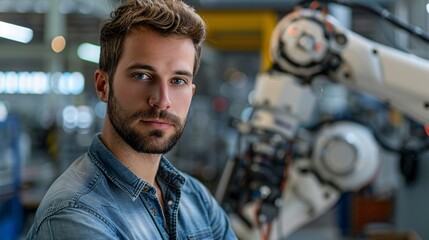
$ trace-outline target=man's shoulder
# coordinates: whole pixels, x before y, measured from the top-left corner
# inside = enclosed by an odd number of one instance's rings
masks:
[[[184,177],[185,181],[183,188],[190,189],[196,190],[194,189],[196,188],[204,188],[204,185],[200,180],[193,176],[188,173],[184,172],[180,172],[180,174]]]
[[[101,182],[105,181],[103,175],[99,169],[91,163],[86,153],[76,160],[55,180],[46,193],[39,206],[37,212],[37,218],[42,219],[48,217],[65,208],[74,208],[85,206],[91,206],[91,199],[90,195],[98,188],[94,187]],[[94,195],[94,201],[96,198]]]
[[[181,172],[182,175],[185,179],[185,183],[181,189],[182,192],[186,194],[188,193],[190,194],[197,195],[205,201],[208,201],[212,196],[212,194],[205,184],[195,177],[187,173]]]

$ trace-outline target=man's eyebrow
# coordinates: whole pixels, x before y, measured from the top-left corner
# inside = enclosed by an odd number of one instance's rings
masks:
[[[128,67],[127,66],[127,70],[145,69],[148,70],[156,72],[154,71],[156,71],[154,67],[150,66],[151,65],[140,64],[136,63],[138,64],[134,64]]]
[[[151,71],[156,72],[156,69],[153,67],[149,65],[141,64],[138,63],[131,65],[128,67],[127,68],[128,71],[130,71],[138,69],[145,69]],[[190,72],[186,70],[177,70],[173,72],[176,73],[174,74],[186,76],[192,78],[193,78],[194,75]]]
[[[186,76],[192,78],[193,78],[193,74],[191,72],[184,70],[178,70],[174,72],[176,74]]]

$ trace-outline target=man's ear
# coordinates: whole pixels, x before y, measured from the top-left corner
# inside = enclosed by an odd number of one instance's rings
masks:
[[[96,91],[98,98],[103,102],[107,102],[108,98],[109,90],[109,78],[107,73],[106,72],[99,69],[97,69],[94,74],[94,79]]]

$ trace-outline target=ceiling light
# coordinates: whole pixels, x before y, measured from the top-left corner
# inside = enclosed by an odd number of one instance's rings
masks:
[[[24,27],[0,21],[0,37],[19,42],[23,43],[27,43],[31,41],[33,37],[33,30],[29,28]]]
[[[51,42],[51,47],[54,52],[59,53],[63,51],[66,45],[66,41],[64,37],[62,36],[55,36]]]
[[[88,43],[83,43],[78,47],[77,52],[78,55],[81,59],[95,63],[97,63],[99,62],[100,50],[100,46]]]

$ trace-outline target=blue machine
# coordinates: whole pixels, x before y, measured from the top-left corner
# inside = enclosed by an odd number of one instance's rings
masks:
[[[22,208],[19,195],[20,179],[20,171],[21,167],[20,164],[19,137],[20,133],[18,120],[13,117],[9,117],[4,121],[0,121],[0,235],[2,240],[15,240],[19,238],[22,222]]]

